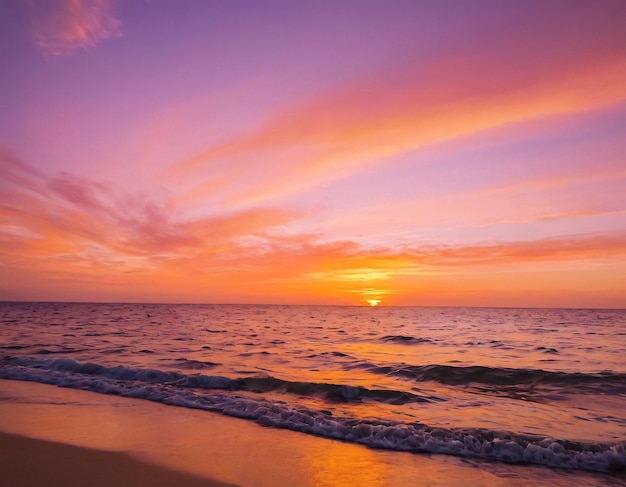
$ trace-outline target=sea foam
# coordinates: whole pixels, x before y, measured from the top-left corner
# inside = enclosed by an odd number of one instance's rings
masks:
[[[601,471],[626,470],[626,442],[607,444],[578,442],[474,428],[439,428],[419,423],[404,423],[374,419],[366,420],[347,417],[334,417],[330,413],[268,400],[257,393],[246,397],[235,393],[242,390],[263,392],[276,387],[297,394],[318,394],[330,390],[335,392],[337,400],[381,400],[381,392],[347,385],[330,385],[287,382],[279,379],[250,381],[250,378],[237,379],[199,374],[186,374],[155,369],[130,368],[122,365],[108,366],[65,358],[16,357],[7,356],[0,359],[0,378],[31,381],[108,394],[145,399],[175,406],[206,410],[255,421],[263,426],[281,428],[361,444],[371,447],[413,452],[427,452],[503,461],[513,463],[527,463],[552,467]],[[301,384],[298,388],[289,384]],[[265,389],[258,384],[269,386]]]

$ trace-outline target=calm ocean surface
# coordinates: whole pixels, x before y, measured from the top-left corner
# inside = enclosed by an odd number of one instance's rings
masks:
[[[176,406],[203,409],[252,420],[269,427],[283,428],[390,450],[444,453],[464,457],[596,471],[624,471],[626,466],[626,310],[610,310],[348,307],[295,306],[0,303],[0,378],[33,381],[122,396],[143,398]]]

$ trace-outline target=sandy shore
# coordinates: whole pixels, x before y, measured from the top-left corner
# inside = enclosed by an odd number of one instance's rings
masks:
[[[225,487],[232,485],[182,472],[178,472],[135,459],[127,453],[96,450],[42,440],[33,439],[4,433],[0,433],[0,471],[3,485],[15,487],[38,487],[42,485],[72,487],[109,487],[113,486],[126,487],[144,486],[159,487]]]
[[[244,487],[288,487],[359,486],[393,487],[416,485],[449,487],[459,485],[514,487],[533,485],[606,485],[607,478],[582,472],[553,471],[545,468],[470,461],[450,456],[413,454],[377,450],[288,431],[262,427],[251,422],[206,412],[162,405],[143,400],[130,399],[25,382],[0,380],[0,432],[9,433],[0,435],[0,484],[14,487],[47,485],[52,487],[85,486],[217,486],[229,484]]]

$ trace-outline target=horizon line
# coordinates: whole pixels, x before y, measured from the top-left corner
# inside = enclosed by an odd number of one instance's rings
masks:
[[[106,305],[177,306],[280,306],[323,307],[394,308],[450,308],[459,309],[463,308],[476,309],[519,309],[542,310],[579,310],[602,311],[626,311],[626,308],[600,307],[569,307],[557,306],[553,307],[541,306],[504,306],[440,305],[389,305],[379,304],[376,306],[371,306],[367,304],[316,304],[294,303],[248,303],[242,302],[238,303],[184,302],[150,302],[128,301],[72,301],[50,300],[8,300],[0,299],[0,304],[79,304]]]

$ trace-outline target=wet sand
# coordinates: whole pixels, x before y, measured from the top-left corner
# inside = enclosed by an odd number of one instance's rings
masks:
[[[513,487],[542,484],[559,485],[606,485],[607,478],[581,472],[555,471],[539,467],[506,465],[494,462],[479,463],[444,455],[426,455],[374,450],[357,445],[324,439],[289,431],[262,427],[254,423],[217,414],[137,400],[26,382],[0,380],[0,432],[8,433],[0,436],[0,484],[18,487],[41,485],[57,486],[89,485],[96,487],[113,485],[128,486],[175,486],[182,487],[235,485],[245,487],[383,486],[390,487],[413,485],[444,486],[467,485],[497,487]]]
[[[3,485],[18,487],[38,487],[42,485],[72,487],[108,487],[112,486],[127,487],[143,486],[160,487],[227,487],[231,485],[182,472],[178,472],[135,459],[127,453],[119,452],[102,451],[3,433],[0,433],[0,472]]]

